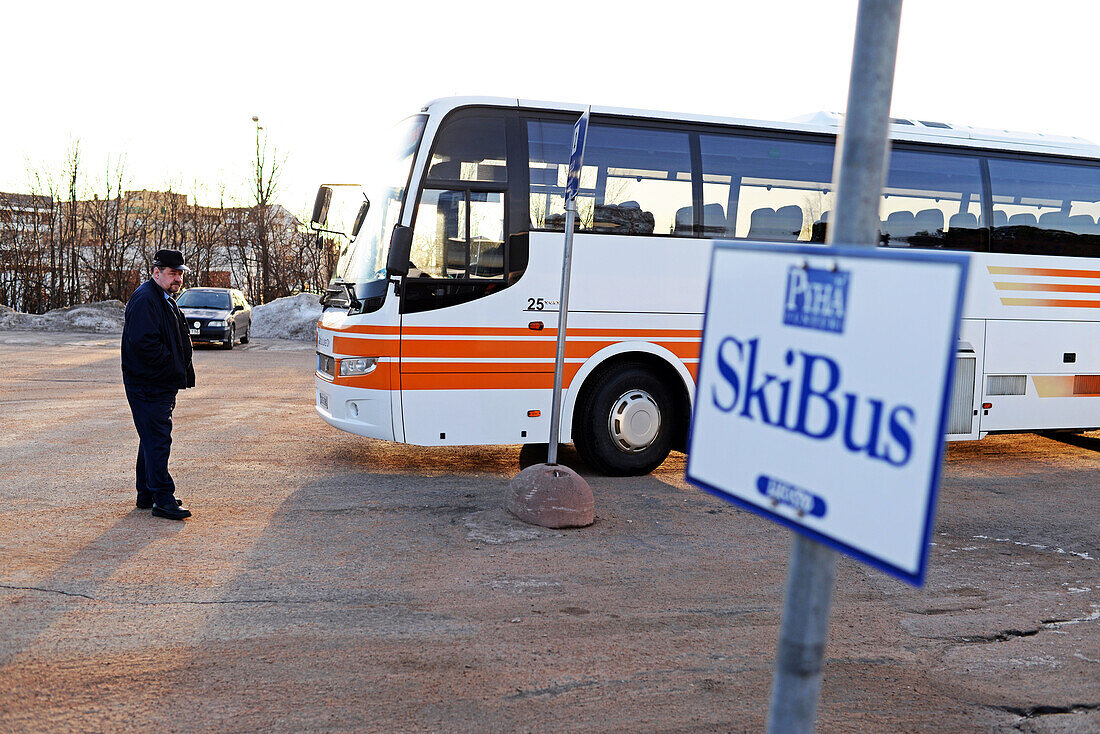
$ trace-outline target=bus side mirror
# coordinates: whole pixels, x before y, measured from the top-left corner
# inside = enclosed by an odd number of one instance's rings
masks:
[[[364,200],[361,205],[354,221],[351,233],[352,238],[357,237],[369,210],[370,204],[370,200]]]
[[[404,276],[408,274],[409,268],[409,259],[412,242],[412,229],[401,225],[395,225],[391,238],[387,261],[387,273],[392,276]]]
[[[314,225],[319,225],[324,224],[327,219],[329,209],[332,197],[332,188],[327,186],[320,186],[318,190],[314,205],[311,221]]]

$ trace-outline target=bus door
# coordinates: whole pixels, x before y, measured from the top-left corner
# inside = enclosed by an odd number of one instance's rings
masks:
[[[510,250],[519,250],[519,237],[504,239],[505,192],[480,190],[426,189],[421,194],[414,232],[410,271],[402,286],[401,353],[402,418],[406,442],[423,445],[523,443],[534,437],[540,418],[549,413],[544,406],[545,388],[552,385],[554,344],[551,330],[533,331],[518,289],[509,289]]]

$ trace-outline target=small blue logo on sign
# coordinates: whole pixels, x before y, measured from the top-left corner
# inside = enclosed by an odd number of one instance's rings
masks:
[[[759,475],[756,482],[758,491],[777,505],[781,504],[786,505],[798,512],[800,516],[806,514],[823,519],[826,513],[826,504],[824,499],[805,489],[766,475]]]
[[[841,270],[830,270],[791,266],[788,271],[783,324],[838,333],[844,330],[850,272]]]

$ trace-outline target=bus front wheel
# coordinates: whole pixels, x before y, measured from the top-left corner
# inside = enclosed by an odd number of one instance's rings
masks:
[[[672,444],[676,410],[672,393],[652,372],[636,363],[602,373],[581,398],[574,427],[574,443],[582,459],[595,470],[606,475],[620,476],[641,475],[651,472],[667,458]]]

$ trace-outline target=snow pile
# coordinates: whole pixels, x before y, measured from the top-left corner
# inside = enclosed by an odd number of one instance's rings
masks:
[[[45,331],[56,332],[89,332],[105,334],[121,334],[123,329],[125,308],[124,304],[117,300],[105,301],[52,310],[40,315],[22,313],[0,304],[0,329]]]
[[[252,306],[252,324],[250,336],[302,340],[314,340],[316,333],[316,323],[323,312],[317,294],[301,293],[296,295],[277,299],[265,304]]]

